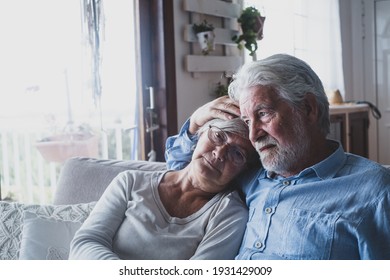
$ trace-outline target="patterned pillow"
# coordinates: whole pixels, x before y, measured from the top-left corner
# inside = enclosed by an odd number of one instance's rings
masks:
[[[14,260],[19,258],[20,247],[23,227],[23,213],[26,211],[33,213],[38,217],[55,219],[59,221],[64,221],[83,222],[88,216],[95,204],[95,202],[82,204],[66,205],[42,205],[24,204],[16,202],[10,202],[0,201],[0,260]]]

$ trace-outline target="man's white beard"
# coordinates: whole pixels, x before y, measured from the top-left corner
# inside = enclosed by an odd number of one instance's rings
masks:
[[[297,117],[293,130],[295,135],[293,139],[295,138],[294,142],[292,142],[284,146],[282,146],[274,139],[270,137],[270,136],[260,142],[256,142],[255,146],[257,151],[259,152],[261,161],[263,166],[267,171],[274,172],[277,174],[282,174],[291,171],[295,170],[296,163],[301,161],[305,159],[308,155],[309,145],[309,139],[307,131],[299,124],[302,124],[301,117]],[[260,153],[258,148],[264,146],[264,143],[276,145],[270,149]]]

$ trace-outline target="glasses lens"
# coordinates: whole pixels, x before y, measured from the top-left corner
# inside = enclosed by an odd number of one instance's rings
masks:
[[[227,137],[225,133],[221,129],[214,127],[210,127],[208,134],[209,139],[216,145],[218,146],[222,145],[227,142]]]
[[[245,156],[242,154],[240,150],[236,149],[230,149],[230,155],[233,160],[233,162],[237,165],[239,165],[244,164],[245,160]]]

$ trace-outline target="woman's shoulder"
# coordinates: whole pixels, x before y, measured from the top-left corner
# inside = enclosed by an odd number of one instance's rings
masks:
[[[128,178],[148,178],[158,176],[167,172],[167,170],[127,170],[119,173],[117,177]]]
[[[220,193],[219,195],[219,199],[214,205],[211,215],[212,219],[219,222],[224,221],[224,222],[229,221],[235,221],[235,223],[244,225],[246,223],[248,215],[248,209],[243,201],[237,191],[230,191],[232,192]]]
[[[141,188],[145,185],[147,184],[148,186],[155,185],[149,183],[154,182],[158,185],[158,183],[161,179],[163,175],[167,172],[167,170],[157,171],[132,170],[127,170],[120,173],[119,173],[113,181],[117,180],[116,181],[116,183],[119,184],[126,186],[131,186],[132,188],[136,187],[137,188]]]
[[[242,209],[243,211],[247,211],[247,207],[243,198],[237,190],[233,190],[228,192],[222,193],[220,195],[219,203],[220,207],[228,208],[233,209],[231,208]]]

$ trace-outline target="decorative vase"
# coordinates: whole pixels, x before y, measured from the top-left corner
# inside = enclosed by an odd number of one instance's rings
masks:
[[[208,55],[209,53],[215,49],[215,33],[212,31],[204,31],[206,32],[201,32],[196,34],[198,39],[198,41],[202,50],[202,54],[204,55]]]

